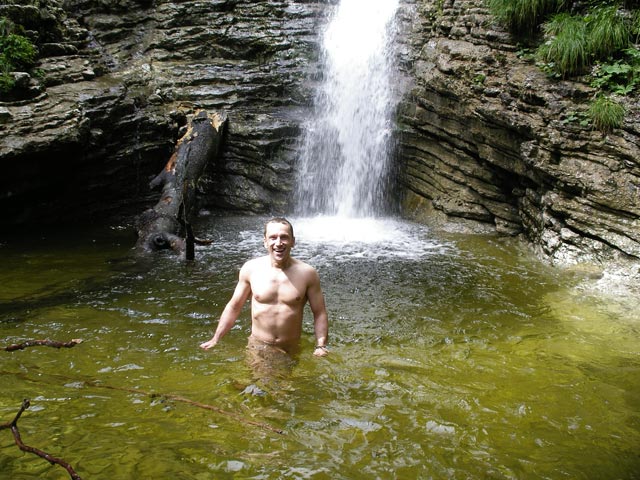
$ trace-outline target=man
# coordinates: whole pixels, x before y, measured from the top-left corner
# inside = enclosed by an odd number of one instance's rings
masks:
[[[314,328],[316,344],[313,354],[319,356],[327,356],[328,318],[318,273],[313,267],[290,256],[295,243],[292,224],[284,218],[278,217],[270,220],[265,224],[264,245],[269,253],[265,256],[247,261],[240,270],[239,279],[233,294],[223,311],[213,337],[209,341],[202,343],[200,347],[207,350],[215,346],[234,325],[246,302],[251,296],[251,312],[252,324],[249,345],[249,349],[273,349],[291,354],[297,351],[301,337],[304,306],[308,302],[314,317]]]

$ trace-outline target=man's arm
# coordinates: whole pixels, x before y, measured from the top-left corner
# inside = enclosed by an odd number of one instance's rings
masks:
[[[240,269],[239,280],[231,298],[225,307],[219,319],[218,325],[212,338],[208,341],[201,344],[200,347],[207,350],[215,346],[226,333],[232,328],[240,314],[251,292],[251,288],[249,280],[249,270],[246,264]]]
[[[314,331],[316,339],[316,347],[313,354],[316,356],[326,356],[328,352],[326,348],[328,337],[328,315],[326,309],[324,298],[320,283],[320,279],[317,271],[313,270],[310,283],[307,292],[308,299],[314,318]]]

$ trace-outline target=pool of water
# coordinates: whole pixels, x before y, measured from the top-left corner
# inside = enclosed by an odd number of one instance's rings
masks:
[[[250,325],[247,307],[236,326],[215,349],[204,352],[197,345],[210,337],[245,260],[262,253],[262,217],[204,217],[196,232],[215,241],[196,250],[196,262],[189,265],[169,255],[157,255],[150,261],[134,257],[132,231],[111,226],[80,232],[48,233],[1,240],[0,347],[30,339],[84,340],[72,349],[35,347],[13,352],[0,351],[0,423],[11,421],[26,397],[32,402],[18,423],[24,442],[66,460],[85,479],[165,478],[188,479],[396,479],[635,479],[640,478],[640,322],[629,298],[588,294],[579,287],[586,278],[542,264],[517,242],[491,236],[437,235],[421,226],[392,219],[348,222],[330,218],[293,219],[297,240],[294,255],[318,267],[330,316],[330,357],[313,358],[312,316],[306,311],[302,353],[290,367],[265,376],[249,367],[244,351]],[[0,479],[68,479],[65,470],[18,449],[9,430],[0,430]]]

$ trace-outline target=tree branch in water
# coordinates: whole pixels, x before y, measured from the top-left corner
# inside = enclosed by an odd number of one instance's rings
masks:
[[[8,351],[13,351],[25,349],[25,348],[35,346],[47,346],[57,348],[71,348],[80,343],[82,343],[83,339],[73,339],[68,342],[63,342],[55,341],[47,339],[41,340],[28,340],[24,342],[7,346],[2,349]]]
[[[200,408],[216,412],[223,415],[230,417],[242,423],[261,428],[280,434],[284,434],[284,431],[265,423],[249,420],[233,412],[226,411],[215,406],[198,402],[182,396],[171,394],[166,394],[149,392],[134,388],[118,387],[109,385],[105,385],[95,382],[90,382],[89,384],[94,387],[123,391],[147,396],[150,398],[163,398],[174,401],[180,402]]]
[[[22,403],[21,407],[12,422],[0,424],[0,430],[5,429],[11,429],[15,442],[21,451],[32,453],[46,460],[51,464],[56,464],[66,469],[70,476],[74,480],[82,480],[80,476],[75,471],[72,466],[65,461],[61,459],[54,457],[48,453],[33,447],[26,445],[22,440],[17,424],[18,421],[24,411],[29,408],[30,404],[29,400],[25,399]]]

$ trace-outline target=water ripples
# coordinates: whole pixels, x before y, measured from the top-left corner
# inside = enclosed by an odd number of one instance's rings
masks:
[[[638,360],[637,324],[623,311],[569,292],[572,280],[534,262],[510,243],[479,237],[437,237],[424,227],[389,219],[342,223],[334,219],[292,219],[298,240],[294,255],[318,267],[331,316],[330,357],[320,360],[310,356],[313,340],[311,319],[306,316],[302,353],[288,374],[263,383],[247,365],[244,353],[250,322],[247,308],[237,325],[214,351],[203,352],[196,346],[209,335],[236,282],[238,270],[245,260],[263,254],[261,218],[209,218],[199,226],[203,236],[215,237],[215,243],[197,249],[197,262],[188,265],[174,257],[160,255],[151,263],[130,262],[128,248],[104,253],[104,258],[123,257],[92,270],[90,285],[62,278],[70,287],[63,295],[73,301],[37,303],[18,326],[0,322],[8,342],[30,336],[84,338],[84,343],[70,350],[32,349],[4,357],[0,408],[8,421],[22,398],[34,398],[33,418],[66,418],[60,451],[76,453],[85,471],[95,476],[158,478],[179,473],[186,477],[225,475],[237,478],[329,477],[336,478],[556,478],[560,476],[633,478],[640,438],[637,422]],[[204,411],[158,396],[149,398],[136,390],[180,395],[285,429],[286,435],[278,437],[211,411]],[[21,476],[23,459],[9,452],[1,468]],[[20,274],[17,269],[6,273],[6,279]]]

